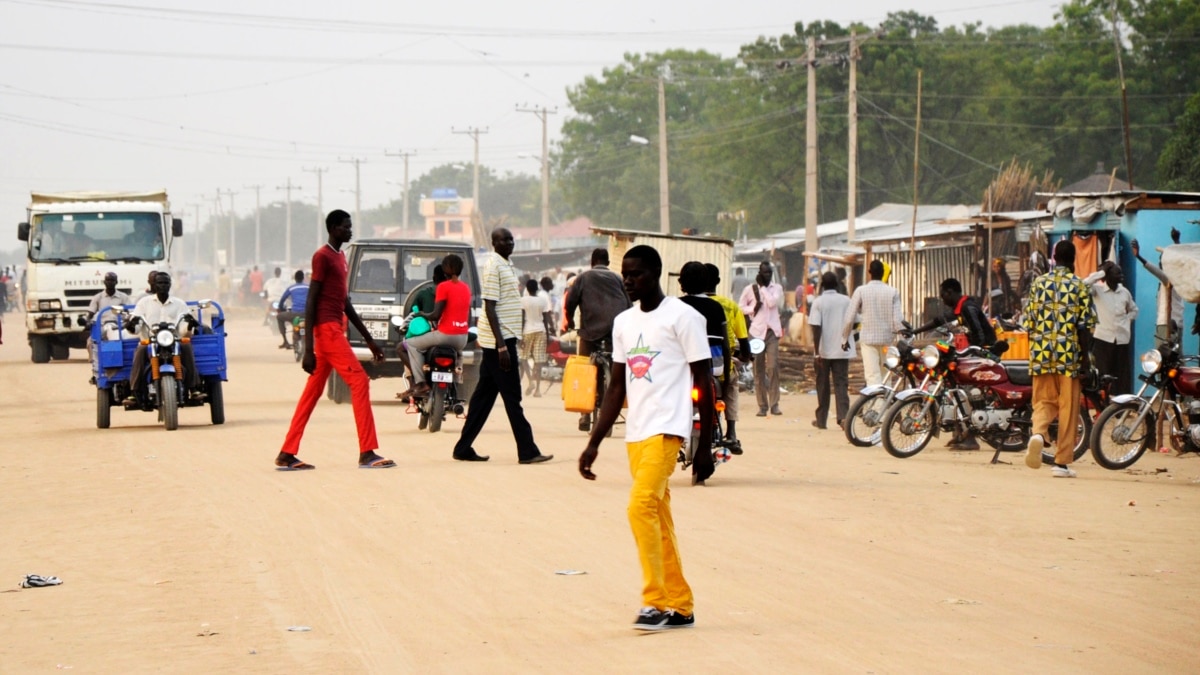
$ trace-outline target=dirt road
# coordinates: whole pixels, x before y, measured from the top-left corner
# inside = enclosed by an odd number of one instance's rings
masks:
[[[1084,459],[1077,479],[1059,479],[1015,465],[988,466],[989,453],[951,453],[939,443],[909,461],[846,445],[839,432],[812,429],[813,396],[784,396],[784,417],[749,418],[740,424],[746,454],[720,467],[707,487],[692,488],[677,474],[673,502],[686,572],[698,596],[695,630],[641,636],[629,628],[640,604],[640,575],[625,514],[628,472],[619,438],[602,446],[595,484],[580,479],[574,466],[584,440],[557,394],[525,400],[539,445],[553,463],[519,466],[503,412],[496,410],[476,448],[493,457],[487,464],[455,463],[449,456],[462,421],[449,420],[440,434],[418,433],[415,419],[393,402],[394,381],[372,383],[383,454],[400,462],[393,470],[358,470],[351,410],[324,400],[313,417],[301,454],[317,471],[279,474],[271,466],[306,375],[256,321],[232,321],[226,425],[213,428],[204,408],[182,410],[180,430],[166,433],[150,414],[113,411],[113,429],[95,429],[95,396],[84,359],[34,366],[9,314],[0,370],[0,673],[46,672],[69,666],[77,673],[182,672],[296,673],[509,672],[1196,672],[1200,625],[1200,460],[1156,454],[1141,459],[1134,473],[1109,472]],[[26,573],[60,576],[61,587],[16,590]]]

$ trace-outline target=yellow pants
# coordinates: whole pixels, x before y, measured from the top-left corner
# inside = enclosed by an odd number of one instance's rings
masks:
[[[1055,463],[1064,466],[1073,462],[1073,452],[1078,440],[1077,435],[1077,427],[1082,387],[1081,380],[1062,374],[1046,374],[1032,376],[1032,399],[1033,405],[1032,434],[1038,434],[1047,439],[1049,426],[1056,417],[1059,422],[1056,446]]]
[[[670,507],[669,477],[675,468],[682,439],[674,436],[659,435],[639,442],[626,444],[633,481],[628,509],[628,516],[638,551],[644,578],[643,605],[663,610],[673,609],[687,616],[693,613],[693,598],[691,590],[684,577],[677,547]]]

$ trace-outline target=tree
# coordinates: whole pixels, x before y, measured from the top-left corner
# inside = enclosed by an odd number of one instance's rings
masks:
[[[1183,114],[1177,123],[1175,130],[1167,140],[1158,162],[1158,173],[1164,190],[1200,192],[1200,92],[1189,99]]]

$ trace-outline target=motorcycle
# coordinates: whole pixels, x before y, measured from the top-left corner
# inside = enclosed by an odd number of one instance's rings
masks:
[[[295,361],[300,362],[303,357],[305,333],[306,335],[305,320],[303,317],[297,316],[292,321],[291,340]]]
[[[1116,395],[1099,416],[1091,435],[1089,443],[1093,457],[1100,466],[1112,470],[1122,470],[1132,465],[1150,448],[1157,447],[1159,438],[1177,453],[1200,453],[1200,367],[1183,364],[1200,362],[1200,356],[1182,356],[1177,345],[1168,342],[1141,355],[1140,362],[1143,373],[1138,377],[1143,383],[1137,394]],[[1146,398],[1146,391],[1150,386],[1156,390],[1152,396]]]
[[[850,406],[843,425],[845,436],[852,445],[859,447],[869,447],[880,443],[882,418],[895,401],[897,392],[918,387],[918,374],[924,370],[921,358],[921,351],[912,347],[911,326],[904,321],[905,331],[901,331],[896,344],[888,347],[885,354],[884,363],[888,370],[881,384],[868,386],[861,390],[860,395]]]
[[[178,408],[209,405],[212,424],[224,424],[224,413],[222,383],[226,378],[224,318],[220,306],[209,300],[187,303],[199,309],[200,319],[186,313],[174,323],[162,322],[151,325],[140,321],[136,329],[140,338],[105,339],[104,312],[111,312],[116,316],[118,327],[127,325],[129,308],[107,307],[97,316],[92,328],[93,350],[93,381],[97,388],[97,427],[102,429],[110,427],[112,407],[119,405],[128,410],[157,411],[165,429],[169,431],[178,429]],[[140,345],[146,345],[146,398],[134,398],[136,388],[130,379],[133,356]],[[197,374],[202,383],[197,389],[189,391],[185,384],[181,355],[181,343],[191,343]],[[191,336],[184,336],[181,327],[186,322],[201,331]],[[217,307],[209,325],[204,325],[204,309]]]
[[[418,429],[434,433],[439,432],[448,412],[460,417],[464,414],[467,401],[459,397],[458,385],[462,380],[462,371],[459,352],[452,347],[445,345],[436,345],[425,351],[424,375],[431,389],[426,396],[413,396],[410,400],[410,411],[418,413]],[[407,324],[415,316],[415,312],[407,317],[393,317],[393,323],[398,326],[402,334],[407,331]],[[470,328],[468,335],[468,346],[475,338],[475,328]]]
[[[714,408],[712,430],[712,450],[714,466],[730,461],[733,455],[730,441],[724,437],[723,428],[721,420],[725,409],[724,401],[715,397],[715,391],[712,397]],[[701,426],[699,408],[700,393],[698,388],[694,387],[690,390],[693,403],[693,416],[692,431],[690,437],[686,439],[681,447],[677,460],[683,469],[689,468],[694,461],[695,452],[699,445]]]
[[[912,457],[924,449],[933,436],[945,431],[970,432],[996,450],[991,463],[997,463],[1001,451],[1016,452],[1027,447],[1032,425],[1032,382],[1027,363],[1017,362],[1000,363],[999,357],[1007,348],[1007,343],[999,342],[994,347],[999,355],[975,346],[957,352],[948,340],[942,339],[920,351],[923,364],[930,372],[930,385],[925,389],[909,389],[896,395],[896,401],[883,417],[881,440],[886,452],[898,458]],[[1092,421],[1082,404],[1078,416],[1078,440],[1073,450],[1076,459],[1085,454]],[[1051,463],[1054,457],[1043,451],[1043,459]],[[1051,441],[1056,435],[1056,425],[1051,425]]]

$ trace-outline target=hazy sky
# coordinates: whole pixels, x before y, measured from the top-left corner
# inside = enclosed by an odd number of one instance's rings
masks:
[[[278,0],[0,0],[0,222],[9,222],[0,249],[16,247],[15,223],[24,219],[29,190],[166,188],[189,227],[194,219],[188,204],[204,203],[203,220],[217,188],[236,191],[236,211],[251,213],[258,183],[264,204],[282,199],[286,179],[303,188],[294,198],[316,203],[316,177],[302,169],[325,168],[325,208],[353,209],[354,168],[341,160],[361,158],[363,209],[399,196],[403,165],[384,151],[416,151],[410,162],[411,180],[435,165],[472,160],[472,140],[451,129],[488,128],[480,144],[481,163],[500,171],[539,172],[537,160],[517,156],[540,153],[541,129],[537,116],[514,111],[517,106],[558,108],[550,118],[551,139],[567,115],[565,89],[621,61],[622,55],[675,48],[704,49],[729,57],[758,36],[789,34],[795,21],[880,22],[888,12],[910,9],[935,17],[942,27],[978,21],[987,26],[1027,23],[1048,26],[1062,0],[864,0],[854,3],[791,3],[780,0],[613,0],[585,3],[514,0],[418,2]]]

